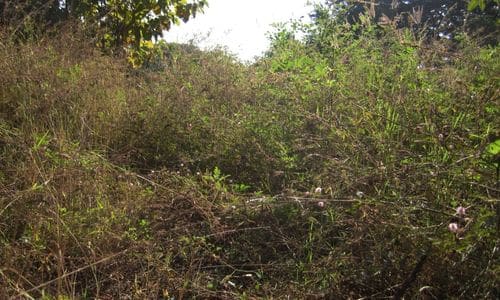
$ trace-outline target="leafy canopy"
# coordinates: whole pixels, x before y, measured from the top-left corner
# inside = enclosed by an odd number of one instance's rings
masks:
[[[0,25],[18,28],[29,22],[34,30],[44,30],[44,27],[57,25],[69,19],[79,20],[94,31],[100,39],[101,46],[108,48],[116,48],[124,46],[131,46],[137,49],[141,46],[141,41],[148,41],[161,37],[165,30],[169,30],[172,24],[178,24],[181,20],[185,22],[202,10],[207,4],[207,0],[78,0],[51,0],[47,1],[33,0],[22,0],[10,1],[0,2]]]
[[[392,24],[400,28],[404,27],[412,29],[416,33],[422,33],[430,37],[435,36],[449,39],[463,31],[490,35],[495,36],[498,31],[498,12],[499,0],[380,0],[364,1],[350,0],[346,1],[340,0],[325,0],[323,4],[317,5],[312,15],[314,21],[324,23],[323,19],[335,19],[337,23],[344,23],[355,24],[360,22],[363,15],[367,15],[376,23],[380,25]]]

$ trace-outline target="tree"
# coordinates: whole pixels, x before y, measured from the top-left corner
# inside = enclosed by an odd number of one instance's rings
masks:
[[[193,17],[207,5],[207,0],[74,0],[1,0],[0,5],[0,25],[19,27],[19,23],[29,21],[39,27],[46,26],[54,26],[64,21],[71,19],[77,20],[93,30],[100,38],[101,46],[108,48],[117,48],[125,46],[139,48],[142,41],[148,41],[161,37],[165,30],[169,30],[172,25],[182,21],[186,22]]]
[[[321,5],[317,6],[312,16],[314,21],[325,22],[325,16],[334,19],[336,24],[347,22],[351,24],[359,23],[361,14],[368,14],[374,22],[382,25],[390,23],[400,28],[407,27],[418,33],[423,33],[429,37],[436,36],[450,39],[457,33],[462,31],[494,35],[498,32],[499,0],[401,0],[355,1],[327,0]]]
[[[42,0],[0,0],[0,24],[3,29],[10,29],[15,33],[25,30],[32,26],[37,25],[41,29],[47,26],[52,26],[64,19],[64,12],[60,5],[59,1],[55,0],[50,0],[46,1]]]

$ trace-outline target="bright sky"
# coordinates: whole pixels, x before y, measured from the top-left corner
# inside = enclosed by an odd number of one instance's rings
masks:
[[[219,45],[226,46],[230,52],[236,54],[241,60],[250,60],[260,55],[268,48],[269,44],[266,33],[272,30],[271,23],[284,22],[302,17],[307,20],[312,7],[307,5],[308,0],[208,0],[209,7],[205,8],[204,14],[199,14],[193,19],[174,27],[163,36],[166,41],[184,43],[194,40],[201,48],[209,48]]]

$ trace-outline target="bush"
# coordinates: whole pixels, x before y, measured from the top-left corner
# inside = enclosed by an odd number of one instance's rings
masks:
[[[221,50],[202,51],[191,45],[157,45],[157,56],[140,69],[127,68],[121,59],[100,55],[76,33],[62,33],[59,37],[21,43],[3,37],[0,49],[0,125],[0,293],[6,297],[71,298],[265,298],[280,297],[307,298],[384,297],[485,298],[498,296],[495,262],[497,247],[498,149],[497,48],[482,48],[466,38],[455,50],[444,42],[423,45],[405,32],[367,30],[353,38],[338,39],[338,48],[317,50],[282,33],[267,56],[252,65],[243,65]]]

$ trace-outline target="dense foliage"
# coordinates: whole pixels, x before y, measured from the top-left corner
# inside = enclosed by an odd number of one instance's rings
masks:
[[[275,34],[268,55],[247,66],[220,50],[202,51],[192,45],[158,44],[154,56],[140,68],[130,68],[118,57],[105,55],[88,43],[86,30],[60,30],[55,36],[20,42],[5,32],[0,39],[0,153],[0,296],[7,298],[74,299],[168,299],[201,298],[242,299],[269,298],[323,299],[408,297],[436,299],[459,298],[474,299],[499,298],[499,189],[498,175],[500,146],[499,59],[498,47],[483,45],[465,33],[460,41],[438,40],[424,42],[408,30],[365,23],[355,26],[339,24],[327,35],[317,34],[325,28],[309,27],[306,43],[293,38],[295,32],[284,29]]]
[[[0,3],[0,25],[15,28],[14,32],[21,30],[21,34],[30,36],[44,31],[53,26],[60,26],[69,20],[77,20],[97,33],[100,45],[106,48],[114,48],[126,46],[132,46],[136,49],[140,48],[142,41],[149,41],[163,36],[163,32],[181,20],[186,22],[207,4],[206,0],[189,1],[185,0],[50,0],[46,1],[34,0],[5,0]]]
[[[395,0],[361,1],[326,0],[322,4],[317,4],[312,14],[314,22],[325,29],[326,23],[335,23],[334,27],[340,23],[358,24],[368,17],[376,24],[383,26],[389,25],[411,29],[415,34],[433,39],[437,37],[449,39],[460,35],[464,32],[480,36],[489,43],[498,43],[499,0]]]

